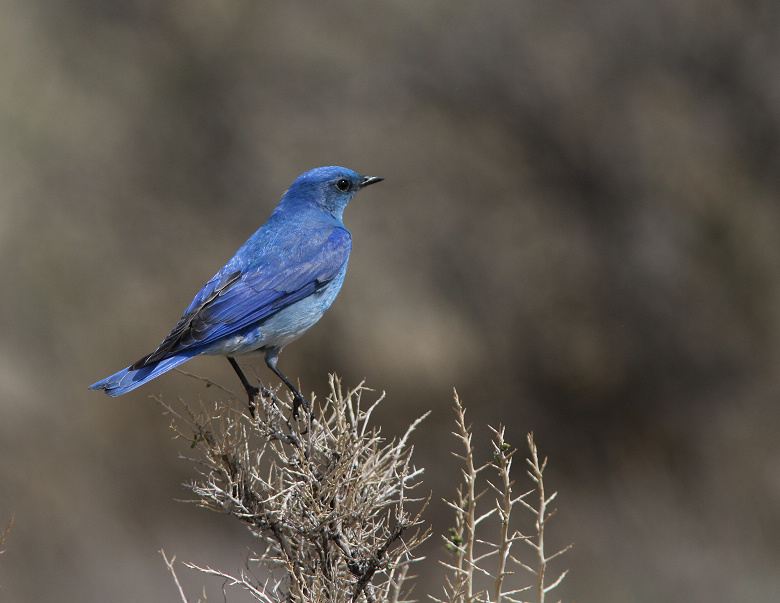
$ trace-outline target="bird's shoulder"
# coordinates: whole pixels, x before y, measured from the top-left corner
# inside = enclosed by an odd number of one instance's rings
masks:
[[[230,270],[234,267],[246,272],[257,270],[262,271],[271,268],[280,268],[298,265],[340,253],[348,253],[351,248],[351,233],[342,225],[329,223],[296,225],[289,224],[281,228],[263,228],[257,231],[236,254],[225,268]]]

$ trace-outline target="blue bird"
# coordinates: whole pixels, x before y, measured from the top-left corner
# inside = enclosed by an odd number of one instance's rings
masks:
[[[226,356],[239,378],[249,398],[250,411],[254,414],[254,400],[260,390],[249,383],[234,356],[255,352],[264,352],[267,365],[293,393],[295,417],[301,404],[308,412],[310,404],[277,367],[277,359],[283,347],[299,337],[316,323],[333,302],[343,283],[351,248],[351,235],[344,225],[342,215],[347,204],[359,190],[384,179],[380,177],[364,177],[349,169],[332,166],[313,169],[299,176],[285,193],[267,221],[198,293],[173,329],[156,350],[128,367],[90,386],[90,390],[103,390],[110,396],[118,396],[136,388],[199,354]]]

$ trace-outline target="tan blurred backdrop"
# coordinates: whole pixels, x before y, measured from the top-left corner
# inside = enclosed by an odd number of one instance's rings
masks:
[[[780,601],[780,5],[776,2],[598,0],[501,2],[351,2],[6,0],[0,7],[0,525],[16,517],[0,563],[0,601],[178,601],[159,552],[229,571],[240,569],[252,540],[228,519],[179,502],[193,474],[151,394],[195,400],[217,394],[174,372],[114,401],[85,388],[156,347],[197,291],[265,219],[293,178],[314,166],[337,164],[387,180],[354,200],[344,215],[355,242],[343,293],[319,325],[280,356],[282,370],[322,397],[330,371],[388,393],[378,420],[389,437],[429,408],[434,412],[417,434],[416,461],[427,469],[424,490],[434,492],[429,517],[436,533],[450,525],[440,498],[453,495],[459,472],[451,457],[452,387],[465,399],[481,446],[486,446],[487,424],[504,423],[516,445],[532,429],[542,452],[550,456],[548,488],[559,489],[559,513],[550,525],[551,545],[576,543],[558,566],[572,570],[555,598],[579,602]],[[419,572],[418,599],[440,588],[440,541],[431,540]],[[205,357],[184,367],[239,390],[227,361]],[[181,569],[187,592],[196,600],[204,583],[210,600],[221,600],[221,583]]]

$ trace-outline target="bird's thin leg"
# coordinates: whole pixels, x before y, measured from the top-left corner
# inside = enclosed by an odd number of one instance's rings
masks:
[[[293,415],[297,420],[298,416],[298,410],[301,405],[307,413],[311,411],[311,407],[309,402],[287,378],[285,375],[274,366],[269,366],[272,370],[285,384],[289,388],[293,395]]]
[[[255,406],[254,401],[256,397],[260,392],[260,389],[250,384],[236,361],[233,357],[228,356],[226,357],[238,376],[248,396],[248,405],[250,413],[253,419],[255,416]]]
[[[277,369],[276,364],[278,353],[278,351],[269,351],[266,353],[265,360],[267,365],[284,383],[293,394],[293,417],[297,419],[299,406],[302,406],[307,413],[311,413],[311,407],[308,401],[298,390],[282,372]]]

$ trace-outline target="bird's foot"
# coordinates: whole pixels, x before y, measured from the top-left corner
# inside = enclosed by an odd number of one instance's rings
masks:
[[[249,385],[246,386],[246,391],[248,398],[248,409],[253,420],[256,416],[256,409],[255,400],[258,395],[261,391],[259,388]]]
[[[299,417],[299,408],[302,407],[307,414],[312,414],[311,406],[307,399],[299,392],[295,391],[293,397],[293,417],[297,420]]]

